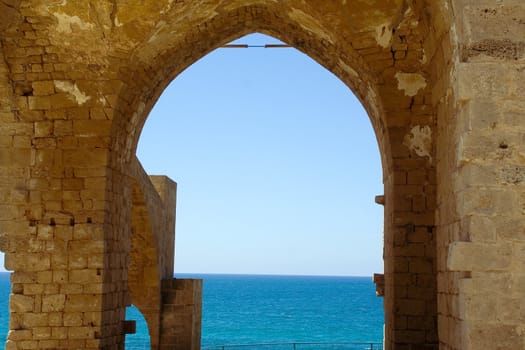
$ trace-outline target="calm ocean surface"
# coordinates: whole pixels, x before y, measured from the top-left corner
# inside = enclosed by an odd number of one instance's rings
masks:
[[[361,341],[382,342],[383,319],[382,298],[375,297],[375,288],[370,277],[328,277],[294,276],[232,275],[193,275],[177,274],[181,278],[200,278],[204,279],[202,346],[229,344],[276,342],[314,342]],[[134,308],[129,308],[127,318],[137,320],[137,334],[126,337],[126,349],[149,349],[147,328],[140,314]],[[8,326],[8,298],[10,287],[8,274],[3,272],[0,276],[0,343],[4,344]]]

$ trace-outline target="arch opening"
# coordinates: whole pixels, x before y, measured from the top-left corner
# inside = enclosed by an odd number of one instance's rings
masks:
[[[134,321],[132,332],[126,335],[126,349],[131,350],[146,350],[151,349],[150,342],[150,337],[147,322],[140,310],[136,306],[132,304],[126,308],[126,320]]]
[[[0,344],[5,343],[7,334],[8,332],[10,316],[10,311],[7,303],[2,303],[0,310]],[[10,273],[8,272],[0,271],[0,284],[3,288],[0,288],[0,296],[1,300],[9,300],[9,295],[12,291],[12,286],[10,280]]]
[[[239,6],[234,5],[199,19],[194,25],[175,36],[177,23],[165,23],[137,48],[124,77],[125,83],[117,102],[112,137],[113,148],[120,151],[112,154],[111,162],[113,169],[124,172],[135,152],[139,136],[148,114],[166,86],[187,67],[212,50],[242,35],[253,32],[261,32],[281,39],[309,55],[351,87],[366,108],[374,129],[382,159],[385,190],[385,310],[387,347],[419,345],[434,348],[437,343],[437,313],[435,231],[436,186],[433,132],[436,114],[433,105],[426,54],[422,44],[428,29],[428,18],[423,5],[411,4],[408,9],[400,3],[391,3],[381,12],[375,11],[374,6],[357,12],[353,17],[367,15],[367,20],[380,24],[381,30],[351,31],[338,32],[338,26],[330,23],[333,8],[313,9],[304,4],[302,8],[284,9],[273,3],[264,2],[259,5]],[[324,10],[331,16],[322,16]],[[412,48],[407,42],[416,43]],[[410,333],[418,337],[406,337]],[[399,56],[397,50],[403,51]]]
[[[418,344],[433,347],[437,343],[435,253],[434,226],[434,211],[436,203],[435,172],[432,155],[434,151],[432,131],[435,116],[428,84],[419,84],[418,88],[399,84],[399,80],[408,81],[415,77],[426,82],[426,73],[419,72],[425,61],[422,45],[415,46],[408,59],[398,62],[393,52],[376,41],[376,31],[357,34],[348,32],[345,40],[326,40],[322,32],[312,28],[307,16],[287,17],[270,5],[235,8],[203,21],[203,26],[188,31],[176,38],[168,35],[162,49],[143,47],[154,53],[145,58],[136,56],[137,69],[130,67],[129,76],[139,79],[128,80],[122,95],[124,103],[113,126],[115,148],[126,149],[114,160],[115,168],[121,169],[135,152],[139,136],[147,116],[165,87],[187,67],[212,50],[242,35],[253,32],[262,32],[284,40],[313,58],[335,75],[355,92],[366,108],[374,129],[382,159],[385,213],[385,309],[387,346]],[[409,16],[401,20],[400,26],[417,25],[414,34],[423,35],[427,23],[421,15],[421,8],[401,9]],[[416,317],[417,338],[405,337],[407,325],[403,320]],[[387,43],[412,51],[395,40],[405,40],[398,30],[398,36]],[[418,306],[417,316],[413,314],[412,304],[415,299]],[[334,37],[343,38],[346,34],[330,32]],[[331,26],[326,23],[317,23],[323,30]],[[398,75],[398,71],[409,71],[408,75]],[[251,10],[264,15],[252,16]],[[407,284],[414,290],[407,294]],[[317,13],[313,18],[325,18]],[[146,80],[141,72],[148,72]],[[410,21],[414,16],[421,20]],[[179,52],[189,52],[184,56]],[[411,266],[418,267],[409,271]],[[119,118],[127,115],[131,118]]]
[[[234,52],[230,49],[220,49],[195,64],[172,83],[158,102],[149,120],[147,135],[142,134],[138,157],[148,172],[173,174],[177,181],[184,181],[187,188],[180,188],[179,201],[190,201],[178,207],[178,230],[191,230],[184,222],[185,205],[191,206],[192,212],[199,212],[198,206],[207,203],[206,208],[200,210],[203,214],[221,211],[217,199],[208,204],[207,191],[217,197],[228,197],[226,188],[235,193],[240,192],[234,187],[252,188],[260,186],[259,192],[250,192],[252,199],[239,216],[248,216],[254,220],[257,211],[263,210],[256,200],[263,201],[268,208],[280,198],[267,198],[262,191],[272,191],[265,183],[265,177],[271,178],[276,187],[272,190],[281,193],[289,204],[294,197],[311,202],[314,195],[319,196],[319,205],[330,202],[330,196],[340,191],[341,195],[336,199],[341,209],[336,211],[337,220],[341,220],[352,211],[359,212],[358,216],[366,217],[365,209],[350,206],[344,199],[359,196],[359,201],[370,203],[364,207],[379,219],[372,222],[374,229],[367,231],[365,222],[360,224],[358,230],[380,234],[382,227],[382,209],[373,203],[374,195],[382,193],[381,167],[374,136],[365,111],[344,84],[308,57],[292,49],[287,52]],[[340,188],[327,186],[328,182],[364,182],[374,180],[374,187],[369,193],[344,186]],[[257,34],[241,39],[236,42],[254,41],[257,45],[266,41],[276,43],[275,39]],[[205,231],[197,218],[192,214],[194,228]],[[315,210],[327,212],[314,205],[304,217],[315,215]],[[346,157],[351,157],[362,167],[357,171]],[[290,216],[301,222],[301,213],[290,211]],[[212,173],[216,178],[199,182],[205,175]],[[197,199],[189,199],[185,192],[190,190]],[[378,243],[374,250],[379,260],[381,255]],[[346,145],[345,135],[354,136]],[[270,170],[283,168],[282,175]],[[194,168],[193,172],[187,171],[183,173],[181,168]],[[166,149],[172,150],[166,160]],[[319,222],[318,232],[324,230]],[[286,187],[294,188],[292,193]],[[288,273],[302,273],[292,270]],[[341,274],[345,271],[333,271]]]
[[[183,36],[153,36],[144,47],[137,48],[136,55],[132,60],[138,67],[131,67],[131,80],[126,79],[127,84],[122,95],[124,106],[119,105],[117,119],[114,128],[116,147],[121,149],[124,145],[123,159],[117,159],[117,165],[130,160],[135,153],[142,128],[149,114],[159,97],[169,84],[188,67],[214,50],[238,38],[251,33],[261,33],[275,38],[304,53],[332,73],[351,89],[365,109],[375,132],[377,142],[379,146],[384,176],[391,167],[392,158],[391,149],[378,87],[381,82],[356,49],[349,42],[344,45],[326,39],[326,34],[314,32],[300,21],[310,18],[285,18],[273,6],[244,6],[233,8],[229,12],[219,15],[221,19],[213,18],[209,21],[205,21],[205,37],[190,30]],[[148,73],[147,81],[133,78],[135,69],[140,73],[145,69]],[[225,27],[221,20],[223,16],[229,16],[239,18]],[[191,51],[190,55],[176,55],[180,52]],[[157,45],[169,45],[169,50],[162,49]],[[253,13],[265,14],[252,19]],[[270,22],[267,21],[266,16],[275,18]],[[169,31],[168,25],[162,31]],[[196,31],[204,31],[197,26]],[[145,57],[143,52],[149,52]]]
[[[177,78],[165,91],[152,112],[140,141],[138,157],[148,172],[170,174],[180,185],[177,219],[176,272],[228,272],[232,273],[367,275],[382,271],[382,209],[372,202],[374,195],[382,193],[381,166],[374,135],[366,113],[344,84],[302,53],[278,51],[238,52],[223,48],[199,61]],[[369,255],[349,254],[339,246],[345,235],[355,235],[353,244],[361,246]],[[325,257],[330,266],[324,270],[308,263],[312,256]],[[261,35],[253,35],[237,40],[259,44],[275,40]],[[375,183],[367,192],[343,183],[366,181]],[[375,264],[367,270],[350,270],[368,261],[373,255]],[[308,251],[296,260],[290,257],[296,248]],[[358,223],[356,218],[368,216],[367,212],[374,211],[374,219]],[[250,256],[258,256],[260,266],[247,265]],[[382,326],[382,319],[374,339],[381,342]],[[235,68],[226,62],[241,54]],[[232,244],[233,240],[246,242],[258,248]],[[201,103],[192,99],[186,90],[193,90]],[[230,235],[231,231],[246,231],[245,235]],[[348,174],[362,173],[366,176],[354,178]],[[278,251],[268,258],[264,258],[265,252]],[[253,168],[259,175],[247,172],[245,168]],[[213,174],[212,179],[204,180],[206,173]],[[201,234],[215,229],[216,235]],[[283,220],[282,215],[292,216],[290,221]],[[278,192],[277,196],[268,196],[268,192]],[[226,85],[236,86],[226,92]],[[293,236],[285,241],[280,236]],[[302,246],[300,240],[311,242]],[[274,177],[282,177],[282,181],[275,181]],[[353,135],[352,142],[348,142],[349,135]],[[268,75],[275,79],[270,84]],[[166,149],[171,150],[166,160]],[[358,172],[353,164],[359,164]],[[196,168],[191,172],[184,168]],[[205,315],[203,327],[207,327]],[[265,171],[272,168],[278,172]],[[247,252],[240,256],[239,250]],[[253,187],[262,187],[254,192]],[[306,201],[311,205],[300,205]]]

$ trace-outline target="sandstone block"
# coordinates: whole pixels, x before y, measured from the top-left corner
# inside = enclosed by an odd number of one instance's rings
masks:
[[[421,316],[425,315],[426,309],[426,305],[424,300],[410,299],[398,299],[396,302],[396,313],[400,315],[415,316]]]
[[[24,294],[27,295],[38,295],[42,294],[45,288],[45,285],[38,283],[26,283],[28,284],[24,284]]]
[[[91,349],[98,349],[101,347],[102,341],[103,340],[97,339],[87,339],[85,340],[86,348]]]
[[[73,326],[75,327],[69,327],[68,332],[68,337],[71,339],[88,339],[93,338],[94,329],[91,327],[79,327]]]
[[[87,254],[99,254],[104,252],[105,246],[105,242],[101,240],[100,241],[80,240],[76,240],[74,241],[70,241],[68,245],[70,252],[74,253]]]
[[[519,75],[510,73],[507,67],[496,62],[488,63],[461,63],[458,67],[458,94],[457,99],[464,101],[476,98],[487,100],[495,98],[504,98],[518,93],[515,89],[518,87],[514,84],[519,84]]]
[[[69,120],[55,120],[54,123],[53,132],[55,136],[60,136],[73,135],[73,122]]]
[[[42,340],[40,341],[39,342],[39,349],[58,349],[59,347],[59,341],[57,340]]]
[[[55,339],[67,339],[68,333],[68,327],[51,327],[52,334],[52,338]]]
[[[63,326],[63,313],[61,312],[50,312],[49,315],[49,326],[53,327],[62,326]]]
[[[510,322],[514,322],[518,323],[523,321],[525,314],[523,307],[524,307],[524,301],[520,298],[499,297],[496,301],[496,313],[495,318],[498,320],[506,320]]]
[[[73,191],[78,191],[83,189],[84,187],[84,179],[80,178],[67,178],[62,180],[62,186],[64,190]]]
[[[27,100],[29,109],[34,110],[46,110],[51,109],[51,102],[52,102],[50,98],[46,96],[29,96]]]
[[[64,165],[77,167],[84,168],[95,168],[99,166],[105,166],[107,162],[107,150],[94,149],[89,151],[71,150],[65,150],[63,153],[64,157],[63,159]]]
[[[498,6],[493,3],[483,5],[475,3],[469,6],[464,7],[462,19],[466,33],[465,38],[472,42],[478,42],[487,39],[493,39],[508,40],[510,32],[517,38],[521,38],[525,37],[525,28],[518,18],[525,18],[525,8],[521,3],[517,2],[516,4],[506,4],[506,6]]]
[[[78,136],[109,136],[111,132],[111,121],[107,120],[91,120],[74,120],[73,125],[74,134]]]
[[[69,326],[67,327],[74,326],[81,326],[83,323],[83,316],[81,312],[70,312],[64,314],[63,319],[64,326]]]
[[[475,295],[465,296],[460,311],[462,319],[475,320],[481,320],[494,321],[496,316],[496,306],[497,302],[495,299],[488,297],[488,295],[481,294]]]
[[[40,240],[51,240],[53,237],[54,232],[54,228],[53,226],[45,225],[38,225],[37,228],[37,238]]]
[[[54,235],[56,239],[63,241],[68,241],[72,239],[73,237],[73,229],[71,226],[67,225],[59,225],[55,226],[55,231]]]
[[[9,311],[12,312],[19,313],[30,312],[34,311],[34,298],[35,297],[16,294],[11,294],[10,296]]]
[[[479,322],[472,322],[466,331],[468,339],[471,349],[522,349],[524,345],[524,340],[519,326],[500,324],[491,324],[489,328],[483,322],[477,321]]]
[[[38,341],[34,340],[23,340],[18,343],[18,348],[21,349],[38,349]]]
[[[100,310],[99,312],[84,312],[83,323],[84,326],[92,325],[97,326],[101,326],[102,324],[103,318],[103,314]]]
[[[9,330],[8,335],[8,339],[13,340],[28,340],[32,339],[32,334],[31,330],[25,330],[22,329],[18,330]]]
[[[433,259],[429,258],[413,258],[409,259],[409,272],[414,273],[428,274],[432,274],[434,271],[434,264]]]
[[[512,259],[512,246],[508,244],[487,244],[464,242],[453,242],[449,247],[447,262],[447,268],[452,271],[502,271],[510,267]]]
[[[69,283],[67,284],[62,284],[60,287],[60,293],[63,294],[71,295],[76,294],[82,294],[84,289],[82,284],[77,284]]]
[[[55,87],[53,81],[36,81],[32,83],[33,90],[33,94],[37,96],[46,95],[51,95],[55,93]]]
[[[43,296],[42,301],[42,312],[55,312],[64,310],[66,296],[62,294],[55,294],[57,295],[53,295]]]
[[[99,295],[88,294],[90,295],[82,294],[77,295],[69,295],[65,305],[65,312],[80,312],[99,311],[102,305],[102,297]]]
[[[59,344],[59,348],[64,349],[83,349],[85,348],[86,340],[82,339],[69,339],[67,340],[61,340]]]
[[[48,314],[46,313],[25,313],[21,315],[21,323],[24,327],[31,328],[29,329],[36,327],[43,327],[48,325]]]
[[[87,256],[85,255],[75,254],[71,254],[68,258],[68,265],[70,269],[83,269],[87,267]],[[76,278],[76,274],[74,277]],[[72,282],[76,282],[74,281],[72,280]]]
[[[33,339],[39,340],[46,339],[50,339],[51,337],[51,327],[37,327],[33,328]]]
[[[89,283],[102,282],[102,276],[99,274],[97,269],[82,269],[78,270],[69,270],[69,281],[72,283],[85,284]],[[87,262],[85,258],[81,261]]]
[[[83,289],[84,293],[95,294],[99,294],[99,295],[104,293],[104,284],[102,283],[91,283],[83,285]]]
[[[51,266],[51,260],[49,254],[39,253],[20,253],[14,254],[10,254],[6,255],[5,260],[5,265],[6,269],[13,270],[40,271],[49,270]]]
[[[52,95],[46,98],[49,104],[49,107],[43,109],[49,109],[52,105],[54,109],[58,109],[67,108],[77,107],[78,105],[73,96],[69,95],[70,94],[60,92]]]
[[[12,146],[15,148],[30,148],[31,146],[31,138],[28,136],[20,136],[14,135],[16,136],[13,136]]]

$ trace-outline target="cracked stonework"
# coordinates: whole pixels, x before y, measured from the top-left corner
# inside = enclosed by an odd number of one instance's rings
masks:
[[[77,27],[81,30],[88,30],[93,29],[94,25],[91,23],[87,23],[83,21],[77,16],[70,16],[66,14],[60,13],[52,13],[57,19],[58,21],[56,29],[58,32],[67,33],[73,33],[73,26]]]

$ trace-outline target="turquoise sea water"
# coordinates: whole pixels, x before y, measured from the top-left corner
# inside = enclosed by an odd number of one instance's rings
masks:
[[[4,346],[7,335],[9,322],[9,313],[8,304],[9,296],[11,289],[9,275],[10,277],[10,273],[0,273],[0,348]]]
[[[375,297],[375,287],[370,277],[328,277],[294,276],[230,275],[177,275],[181,278],[192,277],[203,278],[203,313],[202,346],[270,342],[303,342],[368,341],[381,342],[383,331],[383,313],[382,298]],[[127,341],[128,346],[133,345],[133,337],[128,336]],[[140,349],[140,340],[135,345]]]
[[[182,278],[204,278],[203,301],[203,313],[202,346],[229,344],[278,342],[295,342],[382,341],[383,317],[382,299],[375,296],[375,288],[370,277],[329,277],[293,276],[230,275],[176,275]],[[147,328],[139,312],[135,309],[129,307],[127,318],[137,320],[137,334],[126,336],[126,349],[149,349]],[[8,326],[8,297],[10,288],[9,274],[0,274],[0,342],[4,344]]]

